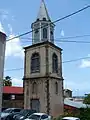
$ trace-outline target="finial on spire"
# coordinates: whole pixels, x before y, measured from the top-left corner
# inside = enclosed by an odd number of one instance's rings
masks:
[[[46,19],[48,22],[50,19],[45,3],[44,0],[41,0],[41,3],[39,11],[37,18],[37,19],[41,20]]]

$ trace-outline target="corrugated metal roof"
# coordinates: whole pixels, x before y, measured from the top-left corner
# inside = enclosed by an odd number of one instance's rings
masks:
[[[4,93],[9,94],[23,94],[23,87],[18,87],[8,86],[4,86],[3,89],[3,93],[6,94]]]
[[[90,107],[90,105],[83,104],[83,102],[79,102],[73,101],[67,98],[64,99],[64,104],[67,105],[78,108],[87,108],[87,106]]]

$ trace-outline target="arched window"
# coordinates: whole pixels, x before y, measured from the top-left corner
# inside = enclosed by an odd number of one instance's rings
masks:
[[[43,38],[46,39],[47,39],[47,28],[43,28]]]
[[[55,93],[58,94],[58,84],[59,83],[55,82]]]
[[[32,92],[33,94],[37,93],[37,85],[35,81],[32,85]]]
[[[58,73],[58,58],[56,54],[54,53],[52,57],[52,72],[57,73]]]
[[[31,73],[38,72],[40,72],[40,57],[38,53],[34,53],[31,58]]]

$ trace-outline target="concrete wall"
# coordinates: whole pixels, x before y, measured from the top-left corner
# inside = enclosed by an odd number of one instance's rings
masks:
[[[23,100],[4,100],[3,103],[3,107],[8,108],[23,108],[24,107],[24,103]]]
[[[63,81],[61,80],[50,79],[49,83],[50,85],[49,84],[50,98],[50,109],[51,107],[50,111],[51,115],[56,116],[60,116],[58,115],[63,114],[64,108],[63,110],[64,107],[63,94],[62,90],[63,92]],[[54,90],[56,90],[55,86],[56,88],[55,84],[57,81],[58,85],[58,92],[56,95],[56,91]]]
[[[29,80],[25,82],[26,86],[25,85],[25,89],[24,93],[25,91],[24,96],[25,94],[24,99],[24,108],[26,108],[30,109],[31,108],[30,103],[31,105],[31,99],[39,99],[40,103],[40,112],[46,112],[46,108],[47,104],[46,99],[47,101],[46,94],[45,88],[46,90],[45,85],[45,79],[43,78],[44,79],[39,79],[35,80],[37,79],[31,80]],[[37,92],[33,94],[32,91],[32,86],[33,82],[37,82]],[[27,88],[28,90],[29,93],[27,93]]]
[[[6,37],[6,35],[0,32],[0,109],[2,106],[2,91],[3,79],[2,81],[3,77],[4,67],[4,63],[5,51]]]

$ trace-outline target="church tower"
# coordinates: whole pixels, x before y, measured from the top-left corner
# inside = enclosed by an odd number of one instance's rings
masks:
[[[52,23],[51,22],[50,18],[47,11],[44,1],[42,0],[40,8],[36,21],[33,23],[32,22],[32,27],[31,25],[33,32],[32,31],[32,36],[33,40],[32,38],[32,43],[35,44],[41,42],[48,41],[54,43],[54,26],[56,26]]]
[[[25,53],[24,72],[24,108],[33,109],[37,110],[37,112],[44,112],[49,114],[53,116],[57,116],[61,114],[63,114],[63,104],[64,106],[63,99],[63,86],[62,67],[62,49],[55,45],[54,42],[54,29],[55,25],[52,22],[49,16],[44,0],[41,0],[41,3],[39,12],[35,22],[31,24],[32,32],[32,45],[24,48],[25,49]]]

